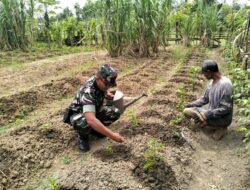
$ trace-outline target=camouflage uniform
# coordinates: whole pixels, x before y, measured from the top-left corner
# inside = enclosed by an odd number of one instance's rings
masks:
[[[77,92],[75,97],[70,106],[71,108],[75,110],[74,114],[71,115],[70,119],[70,123],[78,133],[80,137],[84,137],[88,136],[91,132],[96,133],[88,124],[84,116],[82,115],[86,112],[91,112],[96,113],[96,117],[106,126],[110,125],[110,124],[120,118],[120,111],[115,107],[106,103],[104,103],[105,97],[105,93],[99,89],[96,83],[96,77],[94,76],[87,81],[85,85],[81,86],[79,90]],[[105,80],[106,79],[104,73],[103,75]]]

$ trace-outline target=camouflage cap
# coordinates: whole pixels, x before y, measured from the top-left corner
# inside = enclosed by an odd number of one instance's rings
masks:
[[[116,86],[116,83],[117,73],[114,68],[113,69],[110,65],[106,64],[104,65],[102,65],[99,70],[98,73],[102,78],[103,79],[104,79],[105,84],[109,86]]]

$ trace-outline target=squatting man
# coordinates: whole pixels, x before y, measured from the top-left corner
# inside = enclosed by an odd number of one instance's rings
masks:
[[[198,121],[196,126],[202,127],[207,127],[210,129],[215,130],[212,137],[216,140],[221,140],[227,131],[227,127],[231,124],[232,120],[233,110],[233,102],[232,98],[233,92],[233,87],[231,81],[226,77],[221,75],[219,71],[217,63],[213,60],[205,60],[202,65],[202,73],[208,80],[212,80],[208,86],[206,90],[204,95],[197,100],[187,105],[183,112],[184,112],[184,115],[197,121]],[[203,108],[201,107],[208,104],[208,108]]]
[[[108,137],[115,141],[121,143],[125,141],[124,137],[119,134],[114,132],[106,127],[121,117],[120,116],[120,112],[117,108],[112,105],[107,104],[103,105],[105,99],[113,99],[114,94],[109,91],[110,88],[116,86],[117,73],[114,68],[107,64],[101,66],[95,75],[93,76],[83,85],[80,88],[77,92],[72,102],[65,112],[64,117],[64,122],[72,125],[78,134],[79,138],[79,149],[84,152],[89,151],[89,135],[93,135],[100,138],[104,137]]]

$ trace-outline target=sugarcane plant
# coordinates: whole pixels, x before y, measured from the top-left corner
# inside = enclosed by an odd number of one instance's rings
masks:
[[[149,56],[153,53],[158,53],[159,47],[165,39],[165,36],[169,30],[169,23],[168,16],[170,12],[171,6],[172,1],[168,0],[134,0],[136,1],[128,0],[109,0],[107,1],[102,1],[102,14],[103,21],[102,30],[102,35],[106,42],[104,43],[110,55],[114,57],[121,55],[123,52],[123,50],[129,50],[133,52],[139,51],[139,56]]]
[[[25,5],[23,0],[1,0],[0,3],[0,49],[4,49],[11,50],[18,48],[25,50],[28,44],[28,41],[26,37],[26,20]]]
[[[135,23],[136,39],[138,42],[139,55],[142,56],[149,56],[150,54],[150,47],[154,53],[158,53],[158,48],[160,44],[161,39],[163,39],[164,30],[167,26],[168,22],[168,18],[171,6],[171,1],[165,0],[160,1],[154,0],[136,0],[134,4],[135,19]]]
[[[106,40],[107,40],[106,47],[109,53],[112,57],[115,57],[120,56],[126,43],[126,33],[127,29],[126,29],[130,14],[131,6],[130,1],[124,0],[108,0],[106,1],[102,1],[102,11],[103,23],[104,30],[103,30]]]

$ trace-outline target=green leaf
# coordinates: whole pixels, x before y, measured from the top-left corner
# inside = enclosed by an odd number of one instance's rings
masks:
[[[144,169],[148,169],[150,167],[154,164],[155,160],[147,160],[144,165]]]

